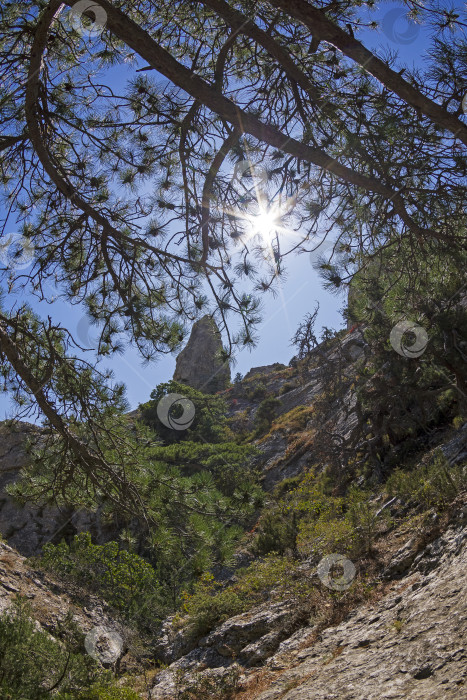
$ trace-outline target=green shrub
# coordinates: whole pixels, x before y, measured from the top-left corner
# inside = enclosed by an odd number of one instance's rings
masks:
[[[184,594],[184,611],[189,615],[189,630],[191,635],[198,638],[206,634],[218,624],[232,616],[245,611],[245,603],[233,589],[227,588],[220,590],[221,584],[215,581],[213,575],[208,573],[203,575],[195,587],[193,595]]]
[[[459,429],[464,425],[465,421],[465,417],[458,415],[453,419],[452,424],[455,429]]]
[[[249,601],[249,606],[267,600],[274,592],[274,596],[280,599],[286,594],[290,594],[297,591],[295,578],[298,571],[298,564],[290,558],[270,554],[261,561],[256,561],[246,568],[240,569],[237,573],[238,581],[233,585],[241,597]]]
[[[297,564],[288,558],[270,555],[262,561],[256,561],[248,567],[237,571],[237,580],[227,587],[214,580],[212,574],[205,574],[196,585],[193,593],[184,595],[184,610],[188,616],[187,625],[191,634],[196,637],[207,634],[210,630],[230,617],[239,614],[272,597],[278,599],[295,594],[305,597],[309,594],[310,588],[309,581],[299,580]]]
[[[240,445],[228,424],[225,401],[222,397],[207,395],[176,382],[157,385],[151,396],[151,401],[141,407],[142,418],[157,434],[156,440],[148,434],[148,446],[144,451],[143,460],[138,455],[137,474],[142,484],[141,495],[144,502],[150,506],[153,517],[146,543],[148,555],[155,568],[167,602],[172,611],[178,607],[180,593],[205,571],[229,559],[244,525],[255,510],[262,505],[262,493],[253,461],[258,449],[251,445]],[[195,406],[195,419],[191,427],[185,431],[170,430],[161,424],[157,415],[157,407],[161,396],[174,392],[186,396]]]
[[[274,552],[278,554],[294,553],[296,548],[296,539],[298,531],[296,513],[292,510],[284,507],[276,506],[264,512],[260,519],[257,533],[252,546],[252,549],[255,554],[260,556]]]
[[[156,432],[164,444],[185,441],[208,443],[219,443],[230,438],[226,420],[226,405],[223,397],[204,393],[193,388],[175,381],[159,384],[151,393],[151,400],[139,406],[142,422]],[[157,409],[160,399],[167,394],[179,394],[191,401],[195,408],[195,414],[193,422],[187,430],[173,430],[162,424],[157,414]],[[184,410],[179,404],[175,404],[170,414],[173,418],[177,418]]]
[[[441,450],[437,450],[431,463],[420,465],[412,471],[396,470],[389,478],[386,484],[387,492],[402,499],[407,502],[411,502],[419,504],[426,508],[435,507],[442,507],[448,504],[467,484],[467,464],[451,466]]]
[[[38,628],[30,616],[30,608],[19,598],[13,606],[0,616],[0,697],[22,700],[34,700],[50,697],[53,689],[57,694],[53,697],[70,698],[93,686],[99,678],[103,685],[108,674],[101,671],[96,663],[89,655],[85,654],[82,642],[73,628],[67,630],[68,634],[62,636],[59,642],[50,635]],[[78,697],[89,697],[84,695]]]
[[[113,542],[100,548],[85,539],[78,539],[69,547],[62,545],[45,550],[42,565],[100,595],[112,605],[146,628],[158,623],[158,618],[176,610],[180,603],[180,593],[205,571],[228,561],[245,526],[262,503],[259,474],[253,460],[257,450],[253,445],[240,445],[228,424],[223,397],[207,395],[176,382],[169,382],[156,387],[149,402],[140,407],[139,418],[116,414],[104,422],[106,442],[89,446],[113,467],[94,479],[67,478],[64,473],[75,474],[72,454],[61,438],[51,435],[46,447],[34,448],[34,465],[23,474],[24,478],[13,485],[15,495],[24,503],[46,498],[58,505],[93,510],[98,507],[104,518],[117,521],[129,531],[130,538],[153,567]],[[194,422],[185,430],[171,429],[162,424],[157,414],[158,401],[169,393],[179,393],[195,406]],[[88,439],[86,425],[77,422],[78,436]],[[150,615],[138,613],[150,596],[151,601]],[[124,475],[128,488],[115,499]],[[188,404],[175,402],[173,418]]]
[[[297,491],[297,500],[294,507],[302,516],[298,527],[297,546],[300,553],[305,556],[312,554],[321,556],[335,552],[352,556],[359,556],[363,554],[371,554],[373,541],[387,523],[388,515],[387,511],[379,512],[379,508],[370,491],[353,486],[349,488],[345,496],[337,497],[326,493],[326,485],[322,479],[314,479],[311,474]]]
[[[351,525],[345,518],[335,518],[321,517],[315,521],[301,523],[298,539],[298,547],[300,552],[304,555],[317,555],[322,556],[336,552],[349,555],[353,554],[355,550],[355,535]]]
[[[297,384],[293,382],[286,382],[281,388],[279,392],[280,395],[282,395],[297,388]]]
[[[269,396],[262,401],[258,407],[254,419],[255,434],[258,436],[268,431],[273,421],[277,414],[277,408],[281,405],[281,401],[275,397]]]
[[[246,390],[246,394],[247,398],[251,401],[256,401],[260,399],[264,399],[268,395],[268,391],[266,387],[263,382],[259,382],[251,388]]]
[[[303,406],[299,405],[275,419],[272,425],[272,430],[283,430],[290,433],[302,431],[306,428],[307,424],[313,416],[314,410],[312,406]]]
[[[161,602],[161,591],[153,568],[142,557],[120,548],[117,542],[110,542],[103,545],[92,544],[90,532],[77,534],[70,546],[63,542],[57,545],[46,544],[43,549],[43,555],[39,561],[39,565],[65,579],[70,580],[102,596],[109,604],[128,616],[137,616],[138,611],[147,601],[151,601],[151,613],[154,614],[154,607]]]

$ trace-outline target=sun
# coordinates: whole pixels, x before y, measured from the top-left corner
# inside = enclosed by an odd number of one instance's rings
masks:
[[[278,231],[281,227],[281,218],[280,214],[277,210],[272,209],[268,210],[264,210],[259,215],[249,217],[252,235],[259,235],[266,241],[271,242],[276,236]]]

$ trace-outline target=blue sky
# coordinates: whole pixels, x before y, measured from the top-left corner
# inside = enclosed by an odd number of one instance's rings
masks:
[[[324,326],[339,328],[343,326],[343,320],[339,311],[345,304],[345,297],[332,295],[324,290],[307,254],[303,254],[287,260],[287,274],[276,299],[269,295],[264,298],[263,323],[258,327],[259,343],[253,351],[244,350],[237,357],[237,362],[231,371],[245,373],[252,367],[279,362],[287,364],[294,353],[289,340],[306,313],[313,310],[317,301],[320,305],[317,330]],[[366,32],[360,36],[367,46],[380,52],[383,46],[399,53],[400,64],[417,64],[422,60],[427,37],[425,31],[405,19],[402,3],[384,3],[377,14],[382,20],[381,28],[376,32]],[[117,380],[126,383],[128,400],[132,408],[147,400],[152,389],[159,383],[171,379],[175,365],[175,356],[162,356],[158,361],[147,364],[143,363],[136,350],[129,345],[123,354],[101,361],[101,368],[111,368]],[[92,344],[93,329],[89,327],[83,310],[69,305],[58,299],[51,305],[30,300],[32,306],[43,318],[50,314],[54,320],[62,322],[83,345]],[[11,403],[8,396],[0,393],[0,421],[13,415]]]

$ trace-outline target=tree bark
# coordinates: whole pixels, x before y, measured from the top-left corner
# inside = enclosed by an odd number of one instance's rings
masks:
[[[107,14],[107,28],[149,63],[148,64],[194,98],[198,100],[216,114],[225,119],[242,132],[247,133],[277,149],[313,164],[364,190],[382,195],[390,199],[398,195],[376,179],[362,175],[332,158],[324,150],[306,145],[282,132],[275,126],[263,122],[250,113],[246,112],[204,80],[173,58],[170,53],[157,44],[146,31],[130,19],[126,14],[106,0],[99,0],[99,4]],[[58,0],[53,0],[48,10],[49,18],[51,5],[58,5]],[[73,7],[73,0],[67,0],[66,4]]]
[[[443,128],[449,131],[457,138],[467,145],[467,126],[460,121],[455,115],[451,114],[411,85],[399,74],[394,71],[384,62],[367,49],[356,39],[326,17],[324,11],[314,7],[305,0],[268,0],[270,4],[303,23],[318,39],[330,43],[358,64],[385,86],[414,108],[422,113]]]

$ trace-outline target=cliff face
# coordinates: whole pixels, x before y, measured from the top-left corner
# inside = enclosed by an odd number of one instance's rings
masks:
[[[25,556],[36,554],[40,547],[60,526],[60,514],[56,509],[45,507],[35,507],[28,505],[22,505],[16,502],[7,494],[6,489],[8,485],[16,480],[27,458],[25,451],[25,443],[30,434],[38,430],[34,425],[23,423],[11,426],[6,423],[0,425],[0,533],[16,548]]]
[[[173,379],[208,394],[212,394],[226,388],[230,381],[230,367],[228,362],[223,362],[220,355],[222,348],[222,340],[216,324],[209,316],[205,316],[194,324],[188,343],[177,357],[175,373]]]
[[[317,700],[334,698],[341,700],[381,700],[386,697],[395,700],[458,700],[466,695],[467,673],[467,652],[465,645],[467,634],[467,603],[465,585],[467,578],[467,509],[465,505],[453,520],[453,526],[418,554],[406,576],[392,585],[387,595],[378,603],[355,610],[342,624],[324,630],[315,642],[311,644],[313,628],[304,629],[291,643],[285,643],[277,655],[266,664],[271,674],[271,686],[254,696],[257,700]]]
[[[467,589],[467,516],[466,493],[462,493],[441,520],[434,515],[430,528],[420,541],[408,523],[393,536],[381,556],[381,588],[369,602],[349,610],[342,622],[324,627],[317,619],[297,625],[297,605],[293,597],[277,602],[266,601],[245,613],[228,619],[203,638],[194,642],[172,627],[170,618],[161,630],[156,654],[170,666],[153,677],[150,698],[161,700],[183,697],[194,699],[229,697],[238,700],[331,700],[459,700],[464,697],[467,684]],[[96,627],[118,633],[124,642],[123,654],[132,636],[93,595],[84,603],[51,577],[35,570],[9,546],[0,542],[0,615],[18,593],[30,601],[35,618],[43,629],[53,631],[58,622],[71,612],[76,623],[86,634]],[[467,455],[467,424],[441,446],[445,454],[455,461],[463,461]],[[205,694],[205,688],[230,688],[228,695]],[[16,450],[13,439],[6,453],[13,465]],[[305,562],[311,581],[316,580],[316,571],[310,562]],[[122,662],[137,670],[135,662],[125,657]]]

